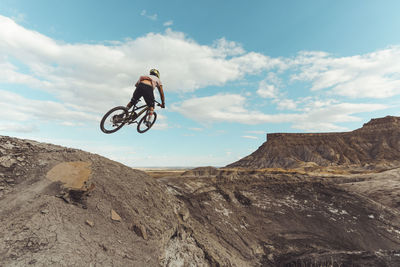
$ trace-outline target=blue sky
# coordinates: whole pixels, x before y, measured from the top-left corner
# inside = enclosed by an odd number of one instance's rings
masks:
[[[133,167],[160,166],[223,166],[244,157],[258,148],[266,139],[266,132],[325,132],[354,130],[372,118],[400,114],[400,20],[398,13],[400,1],[310,1],[98,1],[1,0],[0,6],[0,134],[43,141],[76,148],[103,155]],[[138,76],[147,73],[150,68],[159,68],[164,86],[167,109],[156,109],[159,116],[154,129],[139,135],[131,125],[110,136],[99,131],[99,121],[104,113],[114,106],[127,104],[131,96]]]

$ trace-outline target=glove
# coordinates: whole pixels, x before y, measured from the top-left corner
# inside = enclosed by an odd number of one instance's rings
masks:
[[[162,103],[161,106],[161,108],[165,108],[165,103]]]

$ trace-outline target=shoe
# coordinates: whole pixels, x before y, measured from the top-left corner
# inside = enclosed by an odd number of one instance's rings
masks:
[[[145,121],[145,124],[148,128],[151,127],[152,123],[149,121]]]

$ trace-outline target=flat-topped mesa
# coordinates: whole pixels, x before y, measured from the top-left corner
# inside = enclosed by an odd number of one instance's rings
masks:
[[[252,154],[227,166],[230,167],[263,168],[277,167],[286,168],[293,168],[311,164],[320,166],[343,165],[358,165],[360,166],[384,164],[397,164],[400,160],[400,117],[386,116],[387,117],[374,119],[364,124],[362,128],[348,132],[312,133],[271,133],[267,134],[267,141],[262,145]]]
[[[385,131],[391,130],[394,128],[400,128],[400,117],[390,116],[385,116],[387,117],[371,119],[369,122],[363,124],[363,127],[355,130],[356,131],[344,132],[337,132],[315,133],[267,133],[266,138],[267,136],[267,141],[272,140],[279,137],[286,138],[323,138],[335,136],[340,136],[353,135],[361,131],[368,131],[374,129],[374,130]]]
[[[346,132],[330,132],[328,133],[267,133],[266,138],[270,141],[277,138],[322,138],[334,136],[339,135],[345,135],[348,133]]]

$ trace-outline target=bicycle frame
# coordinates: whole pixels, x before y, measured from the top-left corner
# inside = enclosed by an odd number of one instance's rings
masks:
[[[129,112],[128,120],[127,123],[130,124],[134,123],[138,123],[137,120],[142,114],[146,112],[146,116],[149,109],[149,108],[145,103],[144,105],[138,106],[134,105],[131,111],[127,111]],[[136,116],[133,120],[132,117],[133,113],[136,113]],[[159,102],[155,100],[155,101],[159,106],[160,104]],[[137,112],[135,112],[139,110],[141,111]]]

